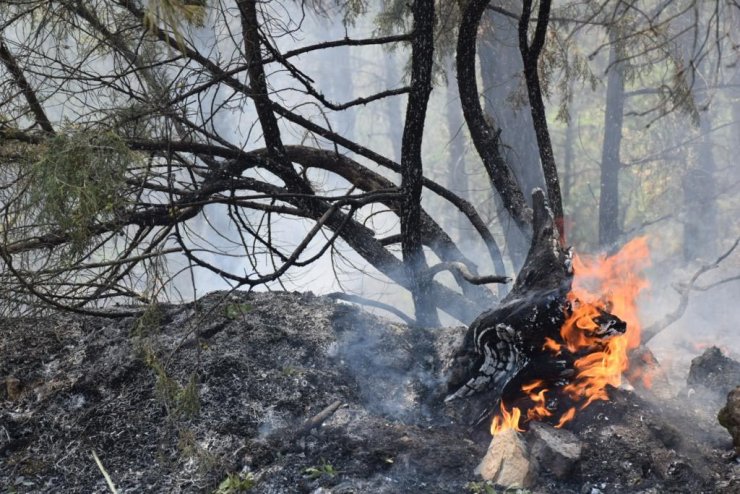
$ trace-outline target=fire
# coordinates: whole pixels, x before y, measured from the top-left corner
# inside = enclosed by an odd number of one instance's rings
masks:
[[[527,420],[540,420],[552,416],[553,412],[547,408],[546,391],[548,390],[544,387],[545,383],[541,380],[537,380],[529,384],[523,386],[522,390],[527,393],[534,406],[527,410]]]
[[[578,372],[575,380],[563,389],[575,400],[585,400],[580,409],[584,408],[596,400],[608,400],[606,385],[620,386],[622,373],[627,370],[629,365],[628,352],[639,346],[641,329],[636,302],[639,293],[648,286],[647,281],[639,277],[639,273],[649,264],[649,254],[646,239],[641,237],[628,242],[616,255],[610,257],[600,256],[594,259],[574,257],[574,280],[569,298],[574,306],[572,315],[567,319],[561,330],[561,334],[569,350],[574,353],[592,348],[597,348],[575,361],[575,367]],[[593,336],[599,328],[595,321],[599,308],[614,314],[627,324],[627,331],[623,334],[614,336],[601,343]],[[582,302],[577,307],[575,301]]]
[[[649,254],[646,239],[642,236],[629,242],[615,255],[590,258],[574,256],[574,277],[571,291],[567,296],[571,311],[560,331],[562,343],[547,337],[543,348],[558,356],[565,351],[578,357],[574,363],[576,374],[570,383],[563,388],[564,393],[575,404],[559,417],[556,427],[561,427],[574,418],[578,409],[583,409],[596,400],[608,400],[607,385],[618,387],[621,383],[622,375],[629,367],[628,352],[639,346],[641,329],[636,302],[639,293],[649,286],[647,281],[639,277],[639,273],[649,265]],[[535,381],[522,387],[522,391],[531,400],[532,406],[526,411],[525,420],[540,420],[552,417],[553,413],[547,406],[546,394],[551,390],[545,389],[543,381]],[[515,420],[508,428],[520,429],[519,420],[523,413],[515,407],[510,412],[501,404],[502,417],[495,417],[492,429],[493,434],[503,429],[503,424]],[[626,331],[605,337],[606,328],[601,322],[605,313],[611,313],[626,323]],[[649,376],[643,376],[643,381],[649,384]]]
[[[629,242],[616,254],[610,257],[601,256],[591,259],[574,256],[574,277],[572,291],[576,298],[587,303],[593,303],[612,313],[627,323],[627,349],[639,347],[641,329],[636,302],[637,297],[641,291],[648,287],[648,282],[638,275],[649,264],[649,253],[646,237],[638,237]],[[609,301],[605,304],[604,297]]]
[[[500,415],[495,416],[491,428],[491,434],[494,436],[506,430],[512,429],[523,433],[524,429],[520,428],[519,423],[521,416],[521,411],[518,407],[514,407],[510,413],[502,402],[500,406],[501,411]]]

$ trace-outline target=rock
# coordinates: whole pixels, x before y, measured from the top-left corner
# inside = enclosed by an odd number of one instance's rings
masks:
[[[511,487],[526,488],[533,485],[537,475],[538,466],[536,461],[529,456],[525,443],[521,440],[521,435],[512,429],[508,429],[499,433],[493,437],[486,454],[476,469],[476,473],[485,479],[507,488]]]
[[[740,385],[728,394],[726,405],[721,409],[718,415],[718,419],[720,424],[727,429],[732,436],[736,454],[740,455]]]
[[[697,357],[692,360],[687,383],[691,386],[702,386],[724,396],[737,386],[740,385],[740,363],[725,356],[718,347],[709,347],[701,356]]]
[[[582,448],[580,440],[571,432],[564,429],[557,429],[547,424],[535,422],[530,425],[528,440],[530,444],[530,453],[540,466],[548,470],[560,479],[569,477],[581,457]]]

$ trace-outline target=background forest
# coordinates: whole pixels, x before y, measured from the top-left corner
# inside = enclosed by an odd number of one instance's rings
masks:
[[[729,304],[737,299],[740,261],[732,249],[740,235],[737,157],[740,153],[739,5],[731,0],[559,1],[377,1],[62,0],[54,1],[4,1],[0,9],[0,160],[2,173],[1,310],[7,316],[53,307],[93,313],[111,304],[187,300],[214,289],[298,289],[380,305],[417,324],[467,323],[506,293],[506,285],[482,285],[501,276],[514,277],[523,263],[531,234],[529,201],[533,187],[544,188],[566,241],[581,253],[614,252],[635,236],[646,235],[652,251],[652,296],[645,304],[658,330],[690,311],[681,324],[732,344],[737,332]]]

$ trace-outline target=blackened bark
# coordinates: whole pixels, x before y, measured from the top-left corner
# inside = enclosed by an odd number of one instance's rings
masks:
[[[552,212],[541,189],[535,189],[532,197],[533,209],[533,238],[525,263],[511,291],[498,307],[484,312],[471,324],[453,366],[449,388],[451,392],[446,401],[478,394],[479,398],[463,407],[463,414],[479,426],[497,412],[500,399],[509,405],[522,395],[521,386],[536,379],[544,381],[548,387],[562,381],[567,366],[561,365],[564,361],[557,362],[543,347],[547,337],[559,342],[559,332],[565,318],[566,297],[572,282],[572,260],[570,251],[563,248]]]
[[[518,274],[510,294],[502,301],[502,305],[513,299],[526,298],[529,294],[551,290],[558,291],[563,298],[570,290],[573,274],[570,250],[562,246],[555,216],[548,203],[542,190],[536,189],[532,195],[534,216],[533,221],[533,235],[531,245],[524,264]]]
[[[423,274],[427,269],[421,238],[421,198],[423,174],[421,148],[428,101],[431,90],[431,75],[433,56],[434,0],[415,0],[412,8],[415,35],[412,41],[411,90],[408,99],[404,132],[402,140],[401,185],[402,196],[401,227],[403,259],[410,282],[417,323],[426,327],[440,325],[430,288],[430,280]]]
[[[262,60],[261,40],[259,30],[260,25],[257,15],[256,0],[241,0],[237,2],[241,19],[245,56],[248,68],[250,96],[253,99],[267,149],[271,159],[274,163],[275,172],[285,183],[290,188],[298,192],[309,194],[313,193],[311,187],[297,175],[285,158],[285,152],[277,120],[269,96],[265,72]]]
[[[263,132],[263,137],[272,158],[280,158],[284,155],[284,151],[277,120],[270,106],[265,71],[262,63],[261,44],[256,7],[256,0],[240,0],[237,4],[240,12],[244,40],[246,62],[248,66],[248,71],[251,93]]]
[[[512,171],[502,157],[499,147],[499,131],[490,124],[485,117],[480,103],[475,66],[476,58],[476,38],[482,15],[490,0],[471,0],[463,13],[458,35],[457,50],[457,79],[464,116],[474,144],[494,187],[501,197],[504,206],[520,229],[528,234],[531,220],[531,212]]]
[[[510,166],[521,189],[527,199],[535,188],[545,188],[544,180],[529,103],[510,103],[520,90],[521,77],[523,72],[522,58],[516,41],[518,30],[517,20],[488,9],[483,19],[478,46],[484,97],[484,111],[501,130],[502,155],[506,163]],[[509,226],[503,229],[508,253],[515,272],[521,268],[529,247],[530,239],[528,235],[523,235],[520,229]]]
[[[519,23],[519,46],[522,56],[526,84],[531,110],[549,202],[561,237],[563,233],[563,212],[560,186],[549,132],[546,117],[538,71],[539,56],[544,46],[549,18],[551,0],[540,0],[536,27],[532,43],[528,42],[529,24],[531,16],[532,0],[524,0],[522,13]]]
[[[602,151],[599,208],[599,243],[601,247],[607,250],[615,245],[620,235],[619,216],[619,174],[621,166],[620,153],[625,95],[624,94],[624,82],[623,65],[619,61],[617,42],[615,34],[610,32],[611,43],[609,59],[603,144]]]

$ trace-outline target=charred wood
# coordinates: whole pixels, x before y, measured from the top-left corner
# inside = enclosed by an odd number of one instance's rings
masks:
[[[449,383],[450,392],[445,401],[476,396],[469,408],[466,419],[478,425],[487,421],[499,408],[499,403],[522,405],[526,410],[535,404],[522,391],[523,386],[536,381],[548,389],[561,389],[575,377],[575,361],[588,353],[602,350],[601,342],[614,335],[626,332],[626,324],[615,316],[599,308],[592,320],[598,328],[597,338],[592,347],[572,353],[562,346],[563,340],[560,331],[574,307],[568,299],[573,277],[571,251],[562,246],[554,215],[548,206],[543,191],[537,189],[533,194],[533,239],[526,259],[512,290],[503,300],[500,306],[482,314],[471,324],[459,353],[459,365],[467,367],[467,372],[457,372],[458,380]],[[554,398],[544,405],[557,417],[566,411],[567,400]],[[554,352],[547,347],[550,340],[561,347],[560,352]]]

